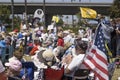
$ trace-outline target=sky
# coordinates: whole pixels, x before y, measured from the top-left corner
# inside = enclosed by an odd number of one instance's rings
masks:
[[[83,2],[113,2],[113,0],[82,0],[80,1]],[[47,2],[71,2],[72,0],[45,0]],[[43,0],[27,0],[27,2],[42,2]],[[12,0],[0,0],[0,2],[10,2]],[[24,2],[24,0],[14,0],[14,2]],[[79,2],[80,0],[73,0],[74,2]]]

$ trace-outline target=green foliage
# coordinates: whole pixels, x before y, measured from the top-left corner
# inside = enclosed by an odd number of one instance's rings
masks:
[[[83,24],[83,22],[81,20],[81,13],[80,12],[76,14],[76,15],[78,19],[78,24],[79,26]]]
[[[10,15],[10,10],[8,6],[0,5],[0,19],[1,21],[6,23],[10,23],[9,17]]]
[[[60,26],[64,24],[63,20],[60,18],[59,22],[55,24],[58,26]]]
[[[120,0],[114,0],[113,4],[110,9],[110,14],[111,18],[116,18],[120,17]]]
[[[78,34],[79,27],[72,27],[67,26],[63,27],[63,30],[68,30],[68,29],[72,30],[75,34]]]

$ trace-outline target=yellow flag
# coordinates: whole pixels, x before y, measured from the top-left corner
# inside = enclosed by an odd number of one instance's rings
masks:
[[[82,8],[80,7],[81,14],[82,18],[93,18],[93,19],[97,17],[97,12],[94,10],[90,8]]]
[[[59,21],[59,17],[57,16],[53,16],[52,19],[53,22],[54,20],[57,24]]]
[[[112,53],[109,48],[107,44],[107,42],[105,42],[105,46],[107,50],[109,56],[112,57]]]

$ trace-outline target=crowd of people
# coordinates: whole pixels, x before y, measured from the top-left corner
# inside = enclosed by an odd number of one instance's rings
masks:
[[[62,27],[56,27],[55,22],[52,22],[46,29],[41,25],[37,24],[33,26],[30,22],[28,28],[24,22],[22,22],[20,28],[20,30],[16,29],[11,32],[6,32],[5,28],[5,26],[3,30],[3,25],[0,25],[0,74],[0,80],[10,80],[42,80],[43,77],[37,77],[41,75],[39,73],[41,69],[51,68],[59,70],[60,68],[64,66],[64,76],[61,80],[71,80],[74,78],[78,80],[88,80],[90,74],[91,75],[93,76],[93,73],[83,64],[82,63],[86,53],[86,50],[89,49],[89,48],[92,43],[93,38],[94,40],[95,34],[95,29],[92,29],[88,27],[84,28],[80,26],[78,31],[77,34],[71,30],[69,29],[64,31]],[[105,25],[106,25],[103,29],[104,35],[105,33],[105,38],[108,44],[109,48],[112,53],[112,57],[120,57],[120,18],[116,18],[118,19],[113,19],[108,21],[104,21],[102,20]],[[31,59],[29,60],[28,60],[24,57],[28,57]],[[24,69],[27,68],[26,70]]]

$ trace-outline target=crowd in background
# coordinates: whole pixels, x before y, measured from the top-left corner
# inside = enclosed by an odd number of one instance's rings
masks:
[[[39,74],[34,72],[34,70],[38,71],[42,68],[46,68],[50,67],[54,69],[59,69],[58,65],[59,66],[64,66],[65,73],[66,77],[65,79],[72,80],[71,78],[73,78],[75,73],[76,73],[76,68],[77,70],[80,69],[87,70],[88,74],[89,73],[91,72],[82,64],[82,61],[85,55],[86,50],[90,47],[95,36],[95,30],[96,29],[87,27],[85,28],[81,26],[80,26],[78,31],[77,34],[71,30],[70,29],[66,30],[62,30],[64,29],[60,26],[58,28],[55,24],[55,22],[53,22],[49,25],[48,25],[47,29],[42,26],[37,24],[33,26],[30,22],[28,26],[23,22],[21,22],[20,29],[21,30],[16,29],[11,32],[6,32],[6,28],[5,28],[4,24],[0,24],[0,72],[0,80],[7,80],[1,78],[6,78],[8,75],[10,80],[10,78],[15,78],[15,80],[21,78],[25,80],[25,75],[23,67],[23,65],[29,67],[29,65],[26,65],[25,62],[29,62],[26,64],[30,64],[30,67],[28,71],[28,80],[37,80],[35,76]],[[103,27],[103,33],[105,34],[105,38],[108,44],[108,46],[110,50],[112,53],[112,57],[119,57],[120,55],[120,18],[116,18],[118,19],[112,19],[108,21],[103,20],[99,21],[106,25],[106,26]],[[87,80],[88,76],[86,76],[87,73],[84,74],[86,75],[82,75],[78,78],[81,80]],[[30,61],[27,61],[25,57],[29,57],[28,56],[30,57]],[[4,75],[5,73],[4,71],[6,71],[6,76]],[[28,63],[31,62],[33,63]],[[57,68],[56,66],[57,64]]]

